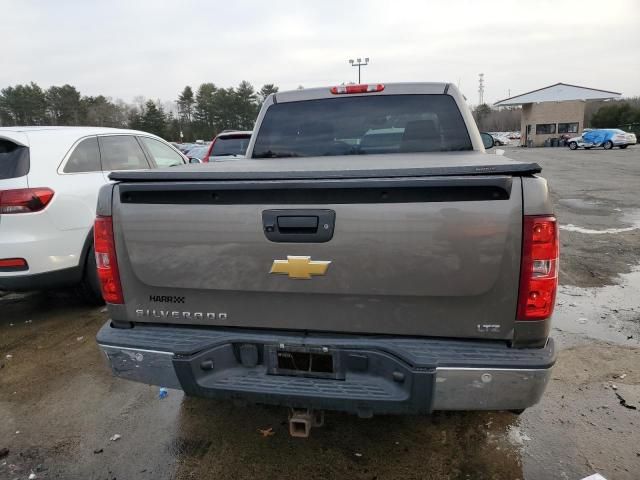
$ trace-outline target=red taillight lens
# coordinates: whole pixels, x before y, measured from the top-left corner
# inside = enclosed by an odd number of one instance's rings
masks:
[[[43,210],[50,202],[54,195],[53,190],[45,187],[40,188],[32,188],[16,189],[0,191],[0,214],[32,213]]]
[[[98,276],[100,281],[103,297],[107,303],[116,304],[123,304],[124,302],[118,268],[116,255],[112,221],[111,217],[98,216],[95,221],[94,228],[94,246]]]
[[[6,259],[0,259],[0,272],[15,271],[21,271],[28,270],[28,265],[25,259],[21,258],[8,258]]]
[[[336,86],[331,88],[330,91],[333,94],[351,94],[364,93],[381,92],[385,88],[383,84],[360,84],[358,85],[350,85]]]
[[[210,162],[210,157],[211,155],[212,157],[215,144],[218,137],[216,135],[212,141],[212,142],[207,152],[202,159],[201,162],[206,163]]]
[[[553,312],[558,280],[558,269],[559,241],[556,217],[548,216],[525,216],[523,224],[523,246],[517,319],[522,320],[541,320],[549,318]]]

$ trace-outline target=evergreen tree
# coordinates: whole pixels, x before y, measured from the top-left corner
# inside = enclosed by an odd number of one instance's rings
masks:
[[[179,116],[186,122],[191,122],[192,120],[195,101],[193,91],[190,86],[186,86],[182,92],[179,96],[177,101]]]
[[[201,139],[208,139],[212,138],[215,132],[215,124],[216,102],[215,98],[217,90],[216,86],[212,83],[203,83],[197,90],[193,115],[194,119],[194,132],[195,136]]]
[[[597,111],[591,118],[590,126],[597,128],[615,128],[640,123],[640,107],[634,107],[628,103],[624,102],[618,102],[601,107]]]
[[[122,128],[129,125],[129,106],[120,101],[118,105],[114,104],[109,98],[100,95],[95,97],[82,97],[80,103],[80,107],[82,114],[82,124],[92,126],[96,126]]]
[[[268,96],[273,93],[277,93],[279,89],[278,88],[278,87],[273,84],[266,84],[264,85],[263,85],[258,94],[258,96],[260,103],[263,103]]]
[[[82,116],[81,113],[81,96],[75,87],[67,84],[61,87],[51,86],[46,92],[47,109],[50,119],[51,125],[80,125]]]
[[[4,124],[11,125],[47,125],[47,102],[45,93],[36,83],[32,82],[30,84],[20,85],[5,88],[0,91],[0,114]]]
[[[246,81],[242,81],[239,85],[235,92],[236,99],[234,107],[236,116],[236,128],[244,130],[252,130],[259,109],[258,98],[252,85]]]
[[[165,133],[167,119],[163,108],[151,100],[148,100],[145,105],[140,120],[142,130],[162,137]]]
[[[252,130],[261,103],[271,94],[279,90],[274,84],[266,84],[257,92],[249,82],[243,81],[235,88],[218,88],[212,83],[202,83],[195,94],[191,86],[186,86],[178,96],[176,114],[166,112],[172,110],[173,104],[166,104],[166,111],[159,102],[148,101],[142,96],[135,97],[132,104],[102,96],[83,96],[73,85],[51,86],[45,91],[33,82],[29,84],[10,86],[0,90],[0,126],[25,125],[82,125],[139,129],[176,140],[192,141],[196,139],[210,140],[216,134],[226,129]]]
[[[170,141],[181,141],[180,135],[181,129],[180,123],[179,119],[174,116],[173,112],[169,112],[166,117],[166,124],[165,131],[162,137]]]

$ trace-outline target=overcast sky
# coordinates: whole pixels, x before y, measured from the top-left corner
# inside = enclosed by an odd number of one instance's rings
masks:
[[[137,95],[174,101],[184,86],[212,82],[221,87],[233,86],[246,79],[257,88],[271,82],[283,89],[337,84],[357,80],[357,69],[349,66],[348,58],[369,56],[371,64],[363,69],[363,82],[418,81],[448,81],[459,84],[471,104],[478,101],[478,73],[485,73],[485,101],[492,102],[505,97],[560,82],[622,92],[624,96],[640,96],[640,0],[578,1],[426,1],[404,2],[399,0],[243,1],[116,0],[95,2],[90,0],[3,0],[1,26],[0,87],[33,81],[45,87],[70,83],[87,95],[101,94],[130,101]]]

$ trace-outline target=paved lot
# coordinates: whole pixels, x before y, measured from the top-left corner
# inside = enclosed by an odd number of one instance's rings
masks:
[[[340,414],[328,414],[326,427],[314,430],[309,440],[294,440],[287,435],[286,410],[256,406],[245,407],[185,397],[173,389],[165,399],[158,399],[158,389],[111,378],[94,343],[94,335],[107,316],[101,309],[87,309],[69,293],[9,295],[0,298],[0,449],[10,449],[0,461],[0,479],[26,479],[32,471],[40,478],[79,479],[331,478],[374,479],[418,478],[451,479],[578,479],[597,471],[610,479],[637,479],[640,469],[640,411],[622,406],[616,393],[640,408],[640,217],[640,146],[626,150],[570,152],[564,149],[508,149],[508,156],[540,162],[549,181],[562,227],[561,287],[553,334],[563,348],[551,382],[542,402],[519,417],[509,413],[437,413],[430,417],[377,417],[366,421]],[[257,430],[271,427],[276,435],[264,437]],[[122,436],[117,442],[108,440],[116,433]]]

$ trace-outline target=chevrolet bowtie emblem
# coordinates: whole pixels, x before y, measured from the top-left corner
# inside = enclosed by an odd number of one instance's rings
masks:
[[[330,261],[311,261],[311,257],[307,256],[287,256],[287,260],[274,260],[271,268],[270,273],[285,274],[289,276],[289,278],[302,279],[311,279],[311,275],[324,275],[329,267]]]

